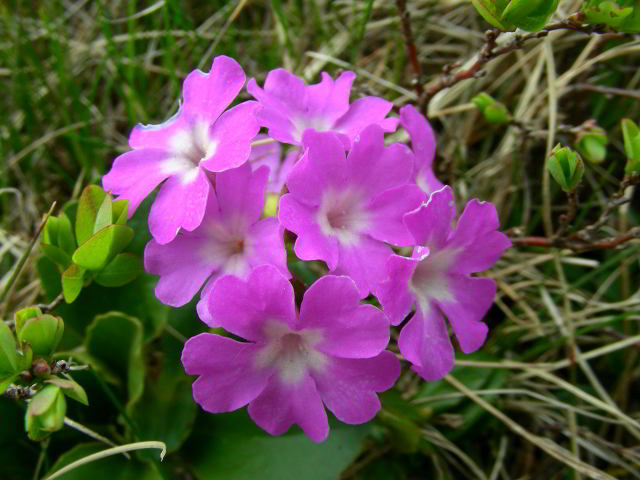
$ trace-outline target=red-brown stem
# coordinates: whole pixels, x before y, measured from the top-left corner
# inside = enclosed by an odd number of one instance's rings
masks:
[[[413,38],[409,13],[406,9],[406,0],[396,0],[396,4],[401,20],[403,32],[410,62],[415,75],[414,79],[411,83],[415,85],[415,89],[419,99],[423,93],[423,89],[421,81],[421,67],[418,59],[416,46]]]

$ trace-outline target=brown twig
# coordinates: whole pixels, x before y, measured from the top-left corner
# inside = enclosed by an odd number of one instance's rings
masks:
[[[413,38],[410,19],[410,15],[406,7],[406,0],[396,0],[396,6],[401,19],[402,28],[410,62],[415,75],[411,82],[415,89],[419,99],[423,93],[423,89],[421,81],[421,67],[418,59],[416,46]]]
[[[521,245],[545,247],[567,248],[576,252],[583,252],[593,250],[611,249],[623,244],[631,240],[640,238],[640,227],[637,227],[622,235],[610,239],[597,241],[592,241],[571,237],[556,238],[540,237],[512,237],[511,240],[514,245]]]

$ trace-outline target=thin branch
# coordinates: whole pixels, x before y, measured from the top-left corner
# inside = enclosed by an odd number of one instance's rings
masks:
[[[416,46],[413,38],[409,13],[406,9],[406,0],[396,0],[397,9],[401,19],[402,28],[410,62],[415,75],[411,82],[416,91],[418,98],[420,98],[423,92],[423,88],[421,82],[421,67],[418,59]]]

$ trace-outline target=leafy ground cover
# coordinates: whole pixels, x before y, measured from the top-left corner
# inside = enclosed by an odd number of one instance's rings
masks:
[[[0,396],[0,479],[42,478],[72,461],[104,449],[104,439],[117,445],[143,441],[163,441],[168,451],[162,463],[153,449],[109,457],[71,471],[64,479],[190,479],[307,478],[311,479],[442,478],[640,478],[640,366],[639,203],[627,165],[621,119],[638,120],[640,42],[637,34],[616,32],[616,25],[580,25],[568,21],[583,2],[564,0],[541,32],[497,33],[467,0],[224,2],[56,1],[39,3],[12,1],[0,6],[1,151],[0,174],[0,313],[9,322],[16,310],[35,303],[65,320],[65,333],[55,358],[93,367],[70,372],[86,392],[90,406],[68,401],[66,426],[43,442],[29,441],[24,430],[25,401]],[[60,276],[54,264],[33,250],[16,282],[10,280],[50,205],[79,198],[86,184],[99,183],[115,156],[127,150],[127,135],[136,123],[159,123],[176,111],[183,77],[195,67],[208,69],[213,55],[232,55],[261,85],[267,71],[282,66],[314,82],[321,72],[355,71],[355,96],[376,95],[392,100],[398,108],[410,102],[425,111],[436,131],[438,148],[435,166],[438,177],[455,188],[459,203],[475,198],[493,202],[514,245],[489,274],[499,285],[495,306],[484,319],[490,327],[490,338],[479,354],[458,357],[456,369],[442,381],[425,383],[407,369],[395,389],[382,395],[383,409],[374,422],[356,427],[335,423],[326,443],[314,445],[297,428],[282,437],[270,437],[250,422],[245,410],[223,415],[207,415],[192,401],[191,384],[179,360],[184,339],[206,329],[197,319],[194,302],[177,310],[160,304],[152,294],[156,278],[145,274],[125,286],[109,288],[93,283],[71,305],[59,301]],[[558,142],[583,152],[584,174],[577,189],[566,194],[547,167],[549,154]],[[135,234],[126,251],[140,255],[150,237],[146,225],[150,201],[146,201],[129,223]],[[609,142],[604,150],[579,143],[593,119]],[[292,265],[300,279],[314,279],[314,265]],[[473,100],[481,91],[495,99]],[[400,132],[389,140],[406,140]]]

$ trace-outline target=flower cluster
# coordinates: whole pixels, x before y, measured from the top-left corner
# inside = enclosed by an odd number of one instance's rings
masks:
[[[493,302],[496,288],[493,279],[470,276],[491,267],[511,244],[500,228],[494,205],[472,199],[457,221],[453,191],[434,176],[435,136],[427,120],[411,105],[401,108],[399,118],[388,117],[393,104],[381,98],[367,97],[348,102],[355,74],[347,71],[334,80],[325,72],[320,83],[308,86],[299,78],[281,68],[268,73],[262,89],[252,78],[246,88],[257,101],[246,101],[228,109],[245,84],[244,70],[232,58],[216,56],[209,74],[196,70],[185,79],[181,108],[163,125],[135,126],[129,141],[132,150],[119,156],[103,180],[105,189],[130,202],[130,215],[157,186],[162,184],[149,213],[149,227],[154,239],[145,248],[145,269],[159,277],[155,295],[167,305],[182,306],[200,292],[197,314],[208,327],[224,329],[239,340],[212,333],[201,334],[186,341],[182,357],[186,372],[200,377],[193,384],[194,400],[210,413],[227,412],[248,405],[249,416],[266,431],[278,436],[297,423],[313,441],[323,441],[328,435],[327,407],[340,421],[355,424],[371,420],[381,408],[377,394],[392,387],[400,374],[400,359],[387,350],[391,327],[409,319],[399,333],[398,348],[405,359],[424,380],[439,380],[453,368],[454,350],[445,316],[463,352],[470,353],[483,346],[489,328],[481,321]],[[324,261],[328,272],[305,290],[298,308],[288,269],[284,230],[296,234],[293,249],[298,259]],[[400,123],[410,136],[411,148],[401,142],[385,146],[385,132],[394,132]],[[276,217],[264,214],[266,194],[280,198]],[[383,309],[361,301],[375,295]],[[399,247],[414,247],[411,256],[401,256]]]

